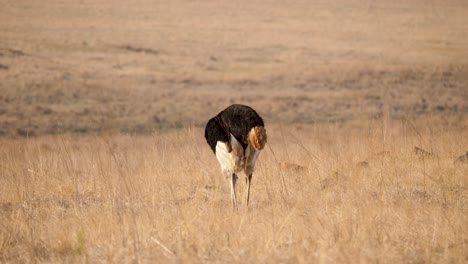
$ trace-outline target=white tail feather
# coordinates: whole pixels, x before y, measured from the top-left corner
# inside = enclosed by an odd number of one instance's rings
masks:
[[[220,164],[223,171],[227,173],[233,173],[239,171],[242,167],[241,161],[244,161],[243,152],[244,152],[242,147],[235,137],[231,133],[231,137],[230,148],[228,144],[223,142],[218,141],[216,147],[216,156]]]

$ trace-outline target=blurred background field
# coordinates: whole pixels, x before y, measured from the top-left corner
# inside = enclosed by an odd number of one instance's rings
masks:
[[[467,82],[468,74],[468,4],[464,1],[313,1],[238,1],[234,2],[204,1],[144,1],[82,1],[71,3],[61,1],[17,2],[5,1],[0,12],[0,133],[10,135],[73,132],[83,133],[104,131],[146,133],[159,129],[204,125],[207,119],[232,102],[250,104],[261,113],[269,123],[306,123],[374,118],[385,112],[395,118],[437,113],[465,118],[468,108]]]
[[[297,1],[147,1],[0,1],[0,262],[176,263],[462,263],[468,261],[468,5],[467,1]],[[253,180],[250,209],[231,210],[228,181],[221,176],[218,164],[203,137],[204,122],[232,103],[245,103],[256,109],[265,120],[270,143],[261,153]],[[243,195],[242,176],[239,197]]]

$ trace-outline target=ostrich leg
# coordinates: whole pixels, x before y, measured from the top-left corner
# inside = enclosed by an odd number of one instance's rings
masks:
[[[232,173],[231,178],[231,196],[232,200],[233,210],[236,210],[237,208],[236,190],[235,190],[237,179],[237,175],[234,173]]]
[[[252,173],[251,173],[246,177],[247,191],[246,198],[246,202],[247,206],[249,205],[250,191],[252,177]]]

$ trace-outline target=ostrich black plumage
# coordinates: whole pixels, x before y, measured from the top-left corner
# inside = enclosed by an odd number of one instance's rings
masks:
[[[230,106],[208,121],[205,130],[205,137],[221,166],[221,170],[231,178],[231,196],[233,208],[237,208],[236,187],[237,177],[238,173],[243,172],[246,174],[246,182],[247,186],[246,201],[248,206],[250,194],[250,187],[255,164],[259,154],[266,144],[267,138],[263,120],[257,113],[257,112],[248,106],[237,104]]]

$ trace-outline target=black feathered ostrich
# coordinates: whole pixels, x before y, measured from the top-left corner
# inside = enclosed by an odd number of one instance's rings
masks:
[[[231,194],[233,209],[237,208],[236,188],[237,174],[243,171],[246,175],[247,190],[246,199],[248,207],[250,192],[250,187],[253,173],[256,161],[260,152],[264,147],[267,141],[267,137],[262,118],[257,113],[257,112],[248,106],[239,104],[235,104],[230,106],[208,121],[205,130],[205,137],[221,166],[221,171],[231,178]]]

